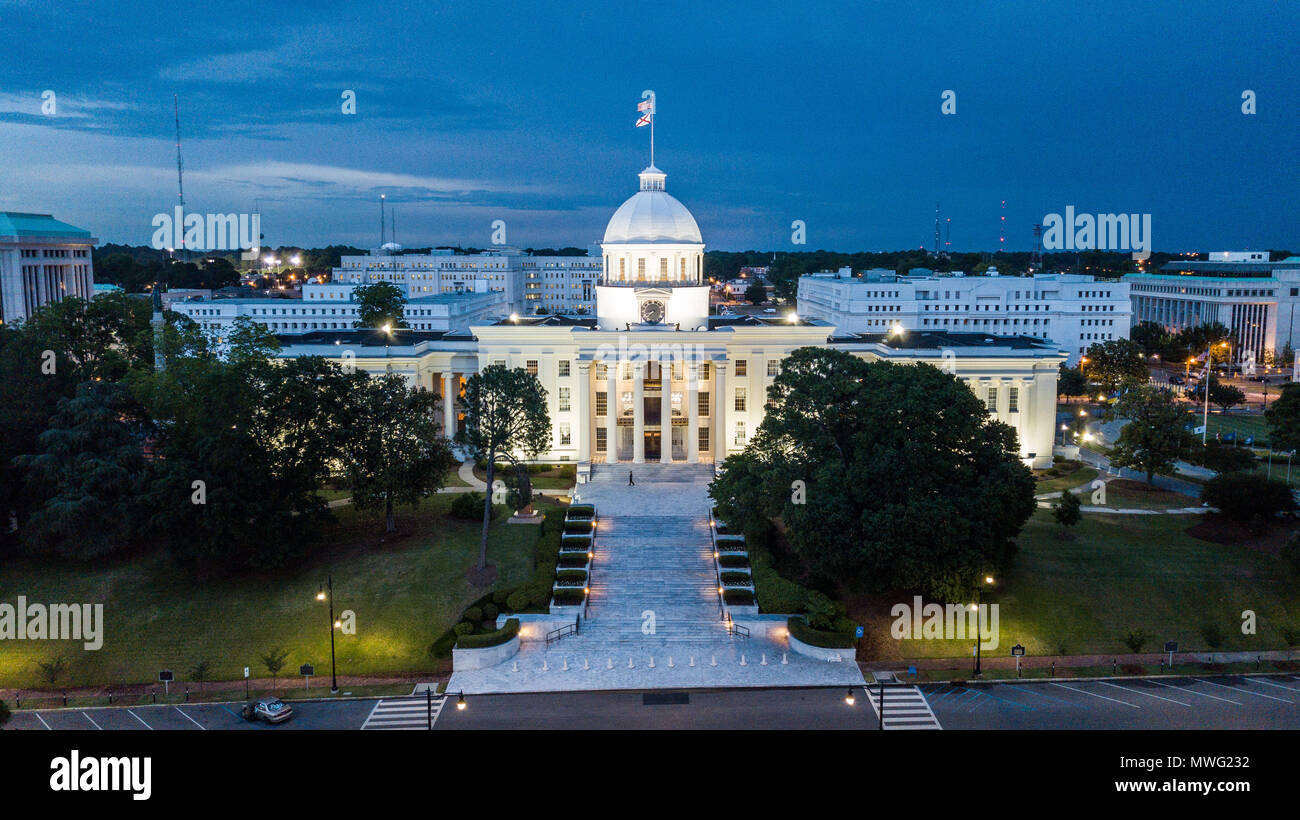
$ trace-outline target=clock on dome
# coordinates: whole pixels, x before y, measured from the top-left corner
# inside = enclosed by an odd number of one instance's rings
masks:
[[[665,310],[663,302],[656,300],[647,300],[641,304],[641,317],[644,322],[651,324],[657,324],[663,321],[665,314]]]

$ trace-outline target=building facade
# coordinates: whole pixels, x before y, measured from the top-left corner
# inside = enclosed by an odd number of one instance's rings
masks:
[[[71,296],[89,299],[94,297],[92,250],[97,241],[89,232],[55,219],[47,214],[0,212],[0,319],[7,323],[20,322],[30,317],[39,306]]]
[[[1068,363],[1073,367],[1091,344],[1128,337],[1132,314],[1127,282],[1100,281],[1086,274],[1036,274],[1029,277],[999,276],[993,268],[987,275],[969,276],[960,273],[899,276],[892,271],[873,269],[855,277],[848,268],[800,277],[797,294],[799,316],[825,320],[848,332],[882,333],[898,326],[906,330],[986,333],[997,336],[1027,336],[1055,344],[1068,354]]]
[[[1206,261],[1170,261],[1157,274],[1127,274],[1123,279],[1129,284],[1134,324],[1150,320],[1173,332],[1205,324],[1220,323],[1230,330],[1236,342],[1232,356],[1238,362],[1253,360],[1262,364],[1270,363],[1288,344],[1293,351],[1299,342],[1296,310],[1300,302],[1300,256],[1270,263],[1268,252],[1213,252]]]
[[[788,354],[803,346],[835,347],[865,359],[903,363],[927,362],[954,374],[979,395],[993,415],[1018,431],[1021,457],[1030,465],[1051,464],[1058,366],[1067,356],[1042,338],[949,330],[919,330],[888,334],[840,330],[824,320],[797,317],[716,316],[709,313],[709,288],[702,278],[703,239],[691,213],[666,191],[666,174],[652,166],[641,173],[639,190],[615,212],[600,248],[602,268],[594,315],[513,315],[448,332],[319,331],[286,338],[281,356],[321,355],[368,372],[395,372],[442,397],[443,429],[450,438],[464,421],[458,402],[467,378],[492,364],[522,369],[537,376],[546,390],[552,433],[549,449],[537,455],[539,461],[577,463],[580,482],[596,463],[714,463],[743,450],[763,419],[767,391]]]

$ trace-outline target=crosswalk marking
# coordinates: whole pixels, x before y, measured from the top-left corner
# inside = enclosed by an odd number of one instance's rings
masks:
[[[423,730],[429,728],[429,713],[430,707],[425,697],[413,697],[415,698],[386,699],[378,701],[361,728],[365,730],[391,729],[412,730]],[[445,703],[445,696],[435,696],[432,701],[432,718],[435,723]]]
[[[938,730],[942,728],[922,693],[915,687],[906,687],[886,686],[883,726],[887,730]],[[880,686],[868,686],[867,690],[871,704],[878,718],[881,710],[879,702]]]

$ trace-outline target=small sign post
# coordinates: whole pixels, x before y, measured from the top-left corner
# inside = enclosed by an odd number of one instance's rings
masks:
[[[1168,664],[1168,668],[1172,670],[1173,655],[1178,649],[1178,643],[1174,641],[1167,641],[1164,647],[1169,656]]]
[[[300,668],[300,674],[304,677],[306,684],[305,688],[309,690],[310,684],[310,679],[314,674],[314,667],[310,664],[303,664]]]
[[[246,666],[243,670],[243,675],[245,683],[246,699],[249,697],[249,688],[250,668]]]
[[[1016,659],[1017,678],[1021,677],[1021,659],[1025,654],[1025,649],[1023,645],[1018,644],[1012,647],[1011,652],[1012,656]]]
[[[169,683],[174,680],[174,674],[172,670],[164,669],[159,672],[158,680],[164,683],[165,691],[165,697],[169,692]]]
[[[858,625],[855,629],[855,637],[859,639],[864,638],[864,626]]]

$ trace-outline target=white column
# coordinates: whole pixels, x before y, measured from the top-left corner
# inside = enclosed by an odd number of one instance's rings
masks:
[[[699,362],[691,361],[686,364],[687,389],[686,394],[688,422],[686,448],[689,463],[699,463],[698,429],[699,425],[698,408]]]
[[[453,438],[455,433],[454,391],[454,373],[447,371],[443,371],[443,428],[445,437],[449,439]]]
[[[672,417],[671,413],[672,373],[672,362],[670,358],[667,362],[659,361],[661,387],[660,392],[660,463],[667,464],[672,464]]]
[[[644,463],[644,377],[643,364],[635,361],[632,365],[633,387],[634,420],[633,431],[633,463],[639,464]]]
[[[712,409],[714,431],[713,438],[713,455],[715,463],[720,463],[725,459],[726,451],[726,371],[727,363],[725,359],[721,361],[713,361],[713,405]]]
[[[592,381],[590,377],[590,362],[576,362],[578,375],[574,407],[576,411],[575,416],[576,423],[571,427],[577,436],[578,456],[578,462],[588,462],[591,457],[591,439],[594,435],[594,428],[590,414],[590,407],[592,403],[587,400],[592,387]]]
[[[606,362],[607,381],[607,407],[606,426],[607,436],[606,463],[616,463],[618,459],[617,446],[617,428],[618,408],[617,381],[619,362]]]

